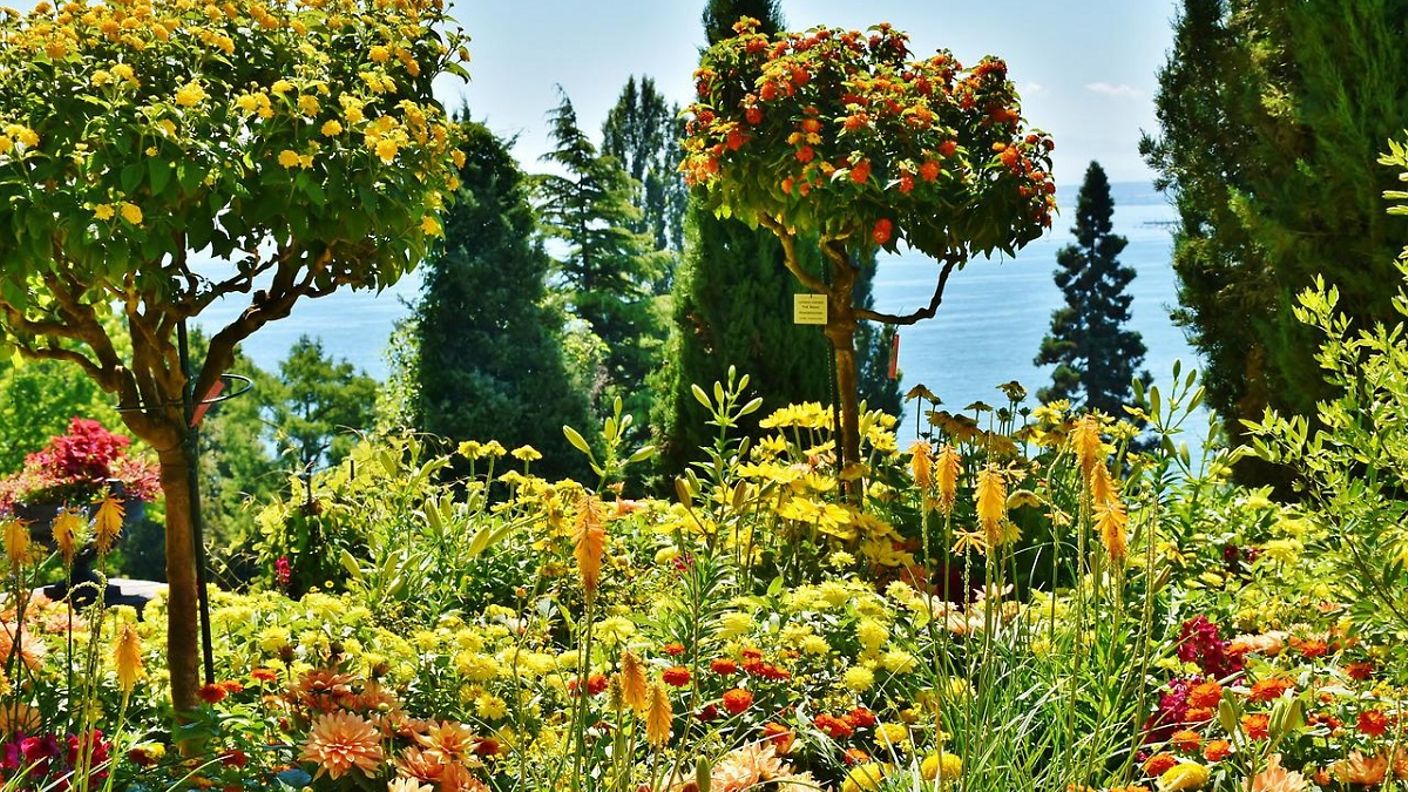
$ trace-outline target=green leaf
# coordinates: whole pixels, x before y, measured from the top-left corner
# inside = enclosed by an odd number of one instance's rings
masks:
[[[160,195],[170,182],[172,171],[170,164],[166,160],[159,158],[148,159],[148,165],[150,188],[153,195]]]

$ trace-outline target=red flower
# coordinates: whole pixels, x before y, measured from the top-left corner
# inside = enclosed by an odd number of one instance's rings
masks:
[[[741,658],[747,663],[754,663],[762,660],[763,654],[759,649],[750,647],[742,650],[740,654]]]
[[[223,753],[220,758],[221,763],[227,766],[244,768],[248,762],[248,757],[246,753],[237,749],[232,749]]]
[[[240,693],[244,691],[244,685],[239,681],[234,679],[231,679],[216,683],[224,689],[226,693],[231,695]]]
[[[940,145],[939,152],[942,157],[950,157],[956,152],[957,146],[957,142],[954,140],[946,140]]]
[[[711,662],[710,667],[714,673],[722,675],[732,675],[738,671],[738,665],[733,660],[726,658],[719,658]]]
[[[476,743],[473,750],[476,755],[481,756],[493,756],[499,754],[501,750],[501,746],[497,740],[490,738],[485,738]]]
[[[914,177],[908,173],[901,176],[899,183],[899,188],[902,193],[906,194],[911,193],[915,185]]]
[[[260,667],[252,670],[250,674],[252,680],[259,682],[271,682],[277,680],[277,672],[273,669],[265,667]]]
[[[857,728],[866,728],[873,727],[877,724],[878,720],[875,714],[865,707],[856,707],[844,717],[853,726]]]
[[[598,695],[606,691],[609,686],[609,678],[604,674],[600,673],[596,673],[589,676],[587,686],[589,694],[593,696]]]
[[[858,185],[863,185],[870,179],[871,167],[868,161],[864,160],[852,167],[850,174],[850,178],[852,182]]]
[[[681,655],[685,652],[685,648],[681,643],[675,642],[664,645],[663,649],[664,653],[672,657],[676,657]]]
[[[224,700],[228,694],[226,689],[222,686],[218,684],[208,684],[201,687],[198,692],[198,696],[204,701],[209,704],[217,704]]]
[[[735,128],[729,131],[726,138],[726,144],[729,150],[736,151],[743,146],[746,141],[744,134],[740,130]]]
[[[1356,726],[1360,732],[1370,737],[1376,738],[1382,736],[1389,728],[1389,718],[1385,713],[1379,710],[1365,710],[1358,715]]]
[[[932,182],[937,178],[940,172],[940,166],[937,162],[931,161],[926,161],[920,167],[919,172],[922,179],[927,182]]]
[[[735,688],[726,692],[722,698],[723,707],[732,715],[738,715],[747,710],[753,702],[754,698],[752,693],[745,689]]]
[[[1346,674],[1357,681],[1365,681],[1371,678],[1374,672],[1374,667],[1372,663],[1368,662],[1352,662],[1346,666]]]
[[[893,232],[893,224],[891,220],[885,218],[881,218],[875,222],[872,232],[872,237],[876,244],[883,245],[890,240]]]
[[[686,686],[690,683],[691,677],[690,671],[686,668],[682,666],[673,666],[662,672],[662,680],[667,684],[676,687],[682,687]]]
[[[842,756],[844,764],[851,766],[862,764],[870,761],[870,757],[868,753],[859,748],[850,748],[845,751]]]
[[[749,124],[754,125],[761,123],[763,116],[762,112],[757,106],[746,108],[745,114],[745,118]]]
[[[804,163],[810,162],[815,156],[814,150],[809,146],[804,145],[796,151],[795,156],[798,161]]]
[[[854,728],[847,720],[835,717],[826,713],[821,713],[813,719],[813,724],[820,730],[834,740],[849,738],[854,732]]]

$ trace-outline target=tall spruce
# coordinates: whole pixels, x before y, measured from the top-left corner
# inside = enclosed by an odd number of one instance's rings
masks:
[[[547,235],[562,242],[565,249],[557,265],[572,312],[600,342],[603,349],[591,398],[597,416],[609,413],[613,399],[620,396],[640,426],[644,426],[652,400],[645,381],[657,364],[663,332],[650,286],[661,274],[665,257],[653,249],[649,237],[632,229],[642,215],[632,203],[632,178],[614,157],[600,153],[581,127],[569,97],[563,92],[559,106],[550,115],[550,138],[555,148],[542,158],[557,166],[559,172],[537,176],[535,189],[540,223]]]
[[[1179,210],[1173,262],[1179,281],[1180,321],[1205,360],[1209,403],[1222,414],[1233,437],[1241,433],[1240,419],[1258,419],[1266,405],[1307,415],[1327,393],[1317,361],[1314,331],[1295,321],[1295,296],[1322,273],[1340,290],[1339,309],[1367,328],[1377,321],[1397,322],[1390,284],[1398,280],[1393,261],[1408,239],[1408,228],[1383,214],[1381,192],[1396,185],[1393,171],[1373,165],[1387,138],[1402,131],[1408,78],[1408,0],[1360,0],[1350,3],[1262,0],[1183,0],[1175,25],[1174,45],[1160,74],[1156,106],[1160,130],[1140,146]]]
[[[708,385],[725,378],[730,364],[751,377],[750,387],[765,403],[758,416],[795,401],[832,402],[831,348],[817,327],[792,324],[793,294],[806,292],[786,270],[782,251],[774,236],[764,229],[753,230],[739,220],[716,217],[691,196],[686,214],[687,243],[674,281],[672,334],[665,364],[657,377],[657,389],[663,394],[652,419],[659,441],[661,466],[667,473],[677,473],[712,436],[705,411],[690,392],[694,384]],[[859,329],[856,340],[861,396],[871,408],[900,412],[899,383],[888,379],[888,359],[893,329],[867,326]],[[709,45],[734,35],[733,25],[744,15],[760,20],[759,30],[771,34],[785,29],[778,0],[709,0],[701,18]],[[798,245],[811,271],[819,274],[823,269],[815,244]],[[876,269],[873,259],[864,266],[856,288],[869,294]]]
[[[1125,237],[1113,233],[1114,204],[1108,179],[1098,162],[1090,162],[1077,201],[1076,219],[1072,231],[1076,241],[1058,250],[1054,280],[1063,293],[1065,305],[1053,312],[1050,333],[1043,339],[1036,365],[1055,365],[1051,386],[1038,391],[1040,400],[1069,399],[1082,406],[1115,415],[1132,399],[1132,382],[1148,351],[1138,332],[1126,329],[1133,297],[1125,292],[1136,273],[1134,268],[1120,264],[1118,257],[1129,242]]]
[[[585,425],[586,398],[572,387],[561,352],[565,318],[548,303],[547,282],[552,264],[539,238],[526,180],[505,144],[479,123],[469,123],[459,193],[444,221],[444,241],[427,262],[425,281],[412,326],[420,348],[414,367],[416,427],[457,441],[496,439],[510,447],[530,444],[545,454],[539,470],[548,475],[566,474],[577,454],[568,447],[560,429],[563,424]]]
[[[609,112],[603,126],[602,152],[615,158],[636,182],[633,201],[642,216],[632,225],[633,230],[649,235],[656,249],[677,252],[683,247],[683,215],[687,192],[678,168],[681,159],[679,106],[668,103],[651,78],[630,76],[616,104]],[[662,280],[662,286],[669,285],[667,278]]]

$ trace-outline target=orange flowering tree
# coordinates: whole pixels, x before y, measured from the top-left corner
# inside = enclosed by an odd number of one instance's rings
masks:
[[[64,360],[80,367],[119,402],[128,428],[158,451],[165,500],[171,686],[178,714],[195,706],[198,683],[196,572],[188,481],[192,460],[183,394],[207,395],[231,361],[237,344],[269,322],[287,317],[296,302],[345,288],[380,289],[395,281],[416,263],[439,228],[440,202],[455,188],[458,131],[432,96],[432,81],[446,72],[464,76],[464,35],[447,22],[441,0],[107,0],[102,3],[75,0],[57,7],[42,1],[28,14],[0,13],[0,346],[30,358]],[[237,317],[210,337],[208,353],[188,377],[180,364],[178,327],[220,298],[247,301]],[[104,319],[115,310],[125,321],[131,344],[111,337]]]
[[[951,273],[979,254],[1012,253],[1050,226],[1055,187],[1050,175],[1051,138],[1025,128],[1016,92],[1003,61],[990,57],[966,69],[946,50],[918,60],[911,57],[907,36],[884,23],[864,33],[817,27],[803,33],[761,34],[756,20],[744,18],[734,27],[736,35],[707,49],[696,74],[698,101],[690,107],[683,171],[717,213],[767,227],[780,240],[787,268],[808,290],[827,297],[828,316],[824,331],[833,346],[842,414],[842,463],[858,462],[859,422],[854,337],[859,320],[905,325],[935,316]],[[937,260],[936,286],[928,303],[907,314],[889,314],[855,306],[854,289],[861,255],[879,247],[894,253],[902,243]],[[818,239],[824,262],[822,274],[806,270],[796,252],[800,239]]]

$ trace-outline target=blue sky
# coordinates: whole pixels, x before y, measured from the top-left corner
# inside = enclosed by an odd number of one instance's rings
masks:
[[[1089,159],[1099,159],[1114,181],[1147,180],[1151,174],[1136,152],[1140,131],[1156,128],[1152,101],[1157,73],[1171,44],[1172,0],[1009,0],[1000,3],[945,0],[782,0],[788,28],[803,28],[818,24],[862,28],[885,20],[912,34],[912,47],[918,54],[947,46],[965,63],[990,53],[1006,58],[1022,95],[1026,116],[1056,137],[1056,176],[1062,184],[1078,181]],[[475,117],[502,135],[518,137],[516,153],[530,171],[541,167],[535,160],[547,149],[545,113],[557,103],[556,84],[570,95],[585,126],[595,132],[630,74],[650,74],[668,98],[685,104],[691,97],[691,76],[703,38],[699,22],[702,0],[506,0],[479,2],[460,0],[452,12],[472,36],[472,80],[468,85],[446,84],[442,96],[449,102],[467,101]]]

